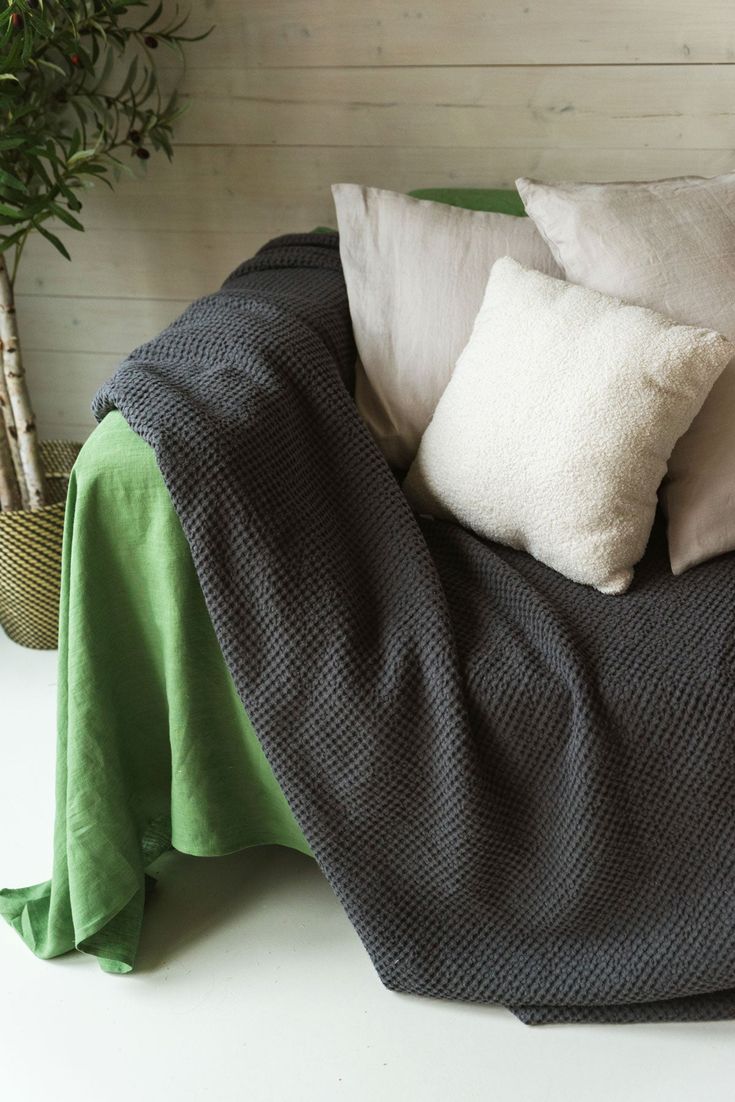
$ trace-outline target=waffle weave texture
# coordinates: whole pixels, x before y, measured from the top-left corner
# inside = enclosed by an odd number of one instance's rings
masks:
[[[731,1017],[735,1009],[735,762],[732,719],[735,702],[735,558],[727,555],[675,580],[667,568],[665,542],[657,531],[627,595],[615,600],[571,582],[523,553],[485,542],[452,523],[417,521],[381,453],[358,416],[349,389],[355,354],[336,235],[301,235],[276,239],[234,272],[219,292],[192,305],[170,328],[129,357],[94,400],[98,418],[113,408],[152,446],[189,543],[213,624],[239,693],[300,826],[387,987],[417,994],[508,1005],[524,1022],[689,1020]]]

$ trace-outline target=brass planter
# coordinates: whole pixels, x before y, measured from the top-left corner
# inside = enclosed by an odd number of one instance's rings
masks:
[[[58,632],[62,545],[66,497],[69,475],[82,445],[65,441],[41,442],[41,452],[48,484],[50,504],[39,510],[23,510],[0,513],[0,624],[11,640],[23,646],[36,649],[55,649],[58,642]]]

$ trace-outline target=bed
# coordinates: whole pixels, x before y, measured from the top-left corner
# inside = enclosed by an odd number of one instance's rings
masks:
[[[358,450],[391,502],[388,541],[417,547],[417,592],[433,593],[437,606],[420,627],[443,636],[448,613],[422,540],[431,544],[449,609],[466,625],[427,706],[428,724],[415,724],[430,753],[426,761],[414,758],[408,712],[390,712],[399,689],[389,686],[374,708],[401,717],[399,757],[380,762],[368,739],[351,743],[349,720],[329,715],[333,758],[307,762],[312,795],[339,805],[343,833],[324,837],[314,825],[309,795],[285,788],[292,751],[256,737],[222,653],[228,629],[213,627],[212,592],[205,596],[180,519],[151,447],[112,409],[85,445],[71,478],[65,541],[60,653],[57,800],[53,880],[0,893],[0,911],[37,955],[48,958],[75,948],[96,956],[106,972],[132,969],[144,914],[148,867],[169,847],[204,857],[270,843],[315,854],[362,937],[386,986],[425,994],[504,1002],[525,1021],[660,1020],[731,1016],[735,998],[729,966],[732,931],[729,897],[699,908],[695,895],[676,898],[661,888],[664,937],[643,938],[636,893],[658,892],[653,864],[658,825],[679,844],[699,812],[694,805],[662,812],[640,769],[655,758],[670,785],[688,756],[704,801],[729,823],[727,777],[732,753],[730,727],[721,727],[711,745],[674,744],[665,729],[639,752],[620,731],[645,703],[647,687],[624,684],[606,697],[601,688],[610,669],[638,666],[637,638],[622,646],[630,619],[652,631],[665,593],[672,612],[663,653],[647,656],[660,697],[678,695],[675,654],[686,654],[676,602],[710,600],[713,578],[729,587],[714,641],[703,624],[696,626],[708,667],[680,697],[683,708],[707,710],[714,668],[730,678],[732,654],[721,642],[735,616],[732,558],[680,581],[675,598],[663,573],[660,529],[631,598],[618,604],[557,577],[521,552],[487,546],[453,525],[419,528],[388,469],[361,425],[349,423]],[[500,838],[496,899],[485,899],[486,867],[478,883],[464,883],[466,853],[480,852],[489,833]],[[463,664],[476,693],[495,686],[485,715],[479,698],[458,705],[445,742],[438,723]],[[568,728],[542,754],[525,791],[519,786],[549,706],[568,716]],[[476,613],[490,563],[499,580],[491,595],[493,633],[478,661],[466,650],[473,630],[484,629]],[[454,192],[421,196],[522,215],[515,194]],[[593,637],[595,615],[610,617],[594,661],[592,683],[579,686],[579,660]],[[628,892],[614,934],[605,929],[609,869]],[[497,734],[497,745],[482,749],[466,739],[467,713]],[[418,898],[418,915],[407,916],[430,931],[419,954],[399,923]],[[365,851],[363,874],[379,887],[375,899],[340,874],[340,852],[354,875]],[[308,714],[321,690],[302,684],[303,701],[285,679],[290,708]],[[406,840],[419,862],[392,873],[391,853]],[[390,659],[396,685],[414,673],[408,651]],[[475,963],[489,936],[501,947],[492,966]],[[257,398],[268,406],[279,380],[257,378]],[[513,741],[509,709],[521,715],[529,744]],[[362,823],[345,803],[378,797]],[[562,879],[538,881],[538,865],[549,857]],[[476,791],[468,782],[467,763],[490,772]],[[704,875],[694,836],[688,855],[692,877]],[[506,833],[514,820],[522,853],[520,866]],[[416,801],[408,803],[399,785],[416,775]],[[435,894],[422,900],[419,868],[434,882]],[[307,392],[298,391],[302,423],[310,422]],[[520,679],[509,660],[515,653],[528,661]],[[580,1001],[578,985],[596,969],[599,973]],[[277,686],[269,686],[266,705],[278,714]],[[333,755],[355,752],[347,773]],[[488,905],[492,917],[474,922],[475,907]],[[613,834],[595,831],[599,817],[608,817]],[[554,908],[575,921],[559,929]],[[689,946],[690,930],[702,931],[702,944]],[[464,946],[462,961],[451,958],[458,938]],[[526,878],[525,897],[515,898],[516,882]],[[318,520],[330,529],[327,499]],[[724,876],[729,832],[717,871]],[[549,815],[551,819],[535,820],[538,801]],[[252,698],[263,715],[263,693]],[[566,899],[572,881],[580,895]],[[674,868],[676,854],[660,854]],[[324,610],[313,604],[314,624]]]

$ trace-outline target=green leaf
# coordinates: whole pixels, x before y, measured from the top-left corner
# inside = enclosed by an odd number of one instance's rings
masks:
[[[175,82],[167,71],[159,76],[162,52],[147,49],[143,41],[147,32],[182,57],[188,16],[173,0],[6,0],[0,0],[0,251],[22,240],[36,228],[64,257],[69,255],[63,242],[46,227],[54,217],[71,230],[82,231],[83,219],[78,216],[86,190],[98,180],[113,189],[121,172],[143,171],[145,165],[135,157],[128,133],[137,129],[148,148],[172,157],[172,125],[182,109],[174,94],[165,102]],[[23,15],[23,29],[11,25],[14,10]]]
[[[171,37],[175,36],[177,31],[181,29],[186,23],[189,17],[188,13],[184,14],[184,16],[176,21],[176,19],[180,14],[180,9],[177,3],[175,11],[174,21],[166,26],[161,34]],[[209,34],[208,30],[205,34]]]
[[[129,67],[127,74],[118,93],[118,98],[122,99],[131,88],[136,78],[138,69],[138,59],[136,55]]]
[[[65,199],[70,210],[77,212],[81,210],[82,204],[81,202],[70,188],[60,179],[57,183],[58,188]]]
[[[62,76],[65,80],[67,77],[67,73],[57,64],[45,58],[38,58],[37,64],[56,72]]]
[[[83,232],[85,227],[66,210],[56,203],[51,203],[50,208],[56,216],[69,227],[78,231]]]
[[[163,7],[162,2],[159,2],[147,20],[139,26],[138,31],[141,32],[145,31],[148,27],[152,26],[160,17]]]
[[[98,79],[97,88],[103,87],[111,75],[114,64],[115,56],[113,49],[108,48],[105,57],[104,63]]]
[[[82,130],[82,132],[87,125],[89,120],[86,112],[76,96],[71,98],[71,106],[79,119]]]
[[[0,184],[3,184],[12,190],[19,191],[24,194],[28,194],[28,188],[26,184],[13,174],[4,169],[0,169]]]
[[[184,55],[183,50],[178,39],[170,39],[163,37],[160,40],[169,50],[173,52],[180,61],[184,61]]]
[[[66,248],[59,238],[39,223],[34,223],[34,227],[43,237],[49,241],[58,252],[68,260],[71,260],[71,256]]]
[[[208,37],[214,30],[216,25],[211,25],[207,30],[197,35],[189,36],[185,36],[177,35],[177,42],[192,43],[202,41]],[[181,26],[187,20],[184,20],[178,25]]]
[[[67,162],[69,169],[85,161],[90,160],[97,155],[97,150],[94,148],[88,148],[86,149],[82,149],[70,156]]]
[[[7,236],[0,235],[0,253],[7,251],[25,237],[28,232],[28,227],[23,228]]]
[[[101,162],[97,162],[89,161],[84,164],[82,169],[85,173],[90,174],[101,175],[107,173],[108,169],[107,165]]]
[[[49,189],[52,187],[51,179],[42,161],[41,156],[29,156],[29,160],[33,165],[33,170],[37,177],[40,179],[41,183]]]

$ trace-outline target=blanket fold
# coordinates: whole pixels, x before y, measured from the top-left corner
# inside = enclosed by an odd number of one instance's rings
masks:
[[[417,520],[357,412],[349,390],[355,354],[336,235],[296,235],[276,239],[234,272],[219,292],[195,303],[161,335],[134,352],[96,396],[98,418],[115,408],[153,449],[188,541],[212,622],[237,689],[298,823],[388,988],[419,994],[505,1004],[526,1021],[640,1021],[730,1017],[735,1009],[735,842],[733,734],[735,619],[735,557],[729,555],[674,580],[668,570],[662,533],[656,533],[630,593],[614,599],[570,582],[523,554],[482,541],[456,526]]]

